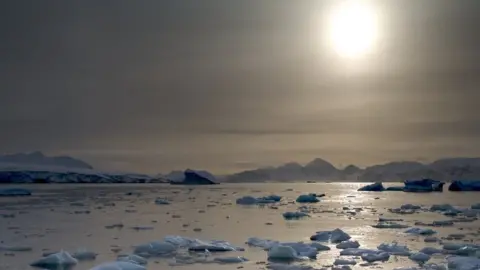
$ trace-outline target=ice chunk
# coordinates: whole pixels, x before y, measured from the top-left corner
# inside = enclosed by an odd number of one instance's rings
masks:
[[[285,212],[284,214],[283,212],[283,217],[288,220],[293,219],[299,219],[304,217],[308,217],[310,216],[306,213],[302,212]]]
[[[87,249],[80,249],[73,253],[72,252],[72,257],[78,260],[79,261],[91,260],[95,260],[98,254],[94,252],[86,250]]]
[[[114,262],[110,262],[101,264],[90,269],[91,270],[146,270],[146,268],[142,265],[130,262],[122,261],[118,261]]]
[[[239,198],[236,200],[236,204],[245,205],[252,205],[257,204],[257,199],[255,197],[249,196],[246,196]]]
[[[407,209],[416,210],[421,209],[421,206],[417,205],[409,204],[405,204],[401,206],[401,209]]]
[[[400,186],[393,186],[392,187],[388,187],[387,186],[386,191],[404,191],[404,187]]]
[[[453,250],[458,250],[466,246],[466,244],[458,243],[444,243],[443,245],[443,249],[446,250],[455,251]]]
[[[243,257],[238,256],[236,257],[225,257],[215,258],[214,261],[215,262],[223,264],[231,264],[247,262],[249,260]]]
[[[379,222],[392,222],[403,221],[403,219],[389,218],[379,217]]]
[[[332,270],[351,270],[351,267],[347,265],[334,265],[332,268]]]
[[[415,267],[401,267],[395,268],[392,270],[447,270],[447,268],[445,266],[431,263],[429,264],[424,264],[421,268]]]
[[[436,234],[437,232],[431,229],[420,228],[414,227],[415,228],[411,228],[405,231],[405,233],[417,235],[429,235]]]
[[[393,242],[389,244],[387,243],[383,243],[381,244],[377,247],[379,250],[387,252],[392,255],[403,256],[408,256],[410,255],[410,251],[408,247],[403,245],[399,245],[397,242]]]
[[[419,252],[420,253],[414,253],[409,256],[409,260],[410,259],[419,263],[422,264],[430,260],[430,256],[427,254]]]
[[[131,254],[127,255],[120,255],[117,257],[117,261],[121,261],[133,263],[141,265],[147,265],[148,261],[144,258],[140,256],[134,254]]]
[[[141,245],[135,247],[134,252],[134,254],[140,255],[157,256],[162,256],[169,255],[175,252],[177,248],[172,244],[168,242],[163,242],[156,241]]]
[[[393,222],[379,222],[378,224],[374,225],[372,225],[372,227],[382,229],[398,229],[407,228],[410,226]]]
[[[188,249],[190,250],[188,251],[203,251],[207,250],[211,252],[220,252],[237,251],[241,251],[244,249],[237,247],[234,246],[228,242],[224,241],[216,241],[218,240],[210,241],[203,241],[197,240],[196,242],[191,245]]]
[[[282,197],[277,195],[271,195],[267,196],[258,198],[266,201],[272,201],[277,202],[281,201]]]
[[[317,251],[326,251],[331,250],[331,248],[327,246],[317,242],[313,242],[309,244],[311,245],[309,246],[311,246],[317,249]]]
[[[0,245],[0,251],[17,252],[28,252],[34,250],[30,247],[24,246],[9,246],[1,244]]]
[[[316,247],[310,244],[306,244],[302,242],[284,242],[279,245],[292,247],[297,253],[300,257],[301,256],[312,258],[315,258],[318,253],[318,251]]]
[[[289,246],[277,245],[278,246],[273,246],[268,252],[268,259],[273,260],[295,260],[299,258],[298,254],[295,249]]]
[[[252,237],[247,240],[246,244],[256,247],[260,247],[264,249],[269,249],[274,246],[279,244],[279,242],[277,241],[265,239],[261,239],[256,237]]]
[[[319,269],[317,269],[310,266],[304,265],[285,264],[272,263],[267,266],[268,269],[277,270],[321,270]],[[321,269],[322,270],[323,270],[323,268]]]
[[[437,254],[441,254],[443,251],[440,249],[439,249],[432,247],[425,247],[418,252],[430,255]]]
[[[442,192],[444,183],[436,180],[428,179],[424,179],[420,180],[408,180],[403,183],[405,184],[404,191],[407,192],[430,192],[435,191]]]
[[[350,235],[349,235],[342,230],[337,228],[338,229],[334,229],[336,230],[331,231],[330,241],[333,243],[338,243],[340,242],[349,240],[351,238]]]
[[[331,236],[331,232],[329,231],[320,231],[322,232],[318,232],[314,235],[309,238],[313,241],[327,242],[329,241]]]
[[[355,265],[358,263],[354,260],[342,259],[336,259],[333,264],[336,265]]]
[[[453,256],[447,258],[448,266],[449,269],[462,270],[476,270],[480,269],[480,259],[471,257],[461,257]]]
[[[425,238],[424,241],[425,242],[438,242],[438,238],[437,237],[429,236]]]
[[[386,189],[382,186],[384,185],[380,182],[377,182],[360,188],[358,191],[374,191],[378,192],[383,191]]]
[[[341,256],[360,256],[363,254],[372,254],[381,253],[381,251],[370,249],[353,248],[349,248],[347,249],[341,250],[340,253]]]
[[[430,211],[440,211],[442,212],[447,211],[456,210],[456,208],[449,204],[436,204],[431,206]]]
[[[385,252],[378,252],[376,253],[365,253],[361,255],[362,260],[369,262],[369,263],[377,261],[388,261],[390,256],[389,253]]]
[[[341,249],[354,248],[358,248],[360,245],[358,241],[344,241],[338,244],[337,244],[336,248]]]
[[[185,237],[172,235],[170,235],[164,237],[163,241],[172,245],[178,248],[187,248],[196,242],[198,240]]]
[[[452,182],[449,187],[449,191],[480,191],[480,181],[476,180],[456,180]]]
[[[480,203],[476,203],[478,204],[473,204],[471,207],[471,209],[480,210]]]
[[[169,201],[159,198],[158,197],[155,201],[155,204],[160,205],[169,205],[170,203]]]
[[[30,264],[31,266],[49,269],[67,268],[75,265],[79,262],[74,258],[67,252],[63,251],[49,255],[34,262]]]
[[[0,191],[0,197],[5,196],[5,197],[22,196],[29,196],[31,195],[31,191],[27,189],[19,188],[1,188]]]
[[[306,194],[308,195],[303,194],[305,195],[300,195],[296,200],[296,202],[301,203],[316,203],[320,201],[317,197],[312,195],[313,194]]]

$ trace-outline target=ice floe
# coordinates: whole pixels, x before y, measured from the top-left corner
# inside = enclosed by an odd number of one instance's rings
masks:
[[[344,259],[336,259],[333,264],[336,265],[355,265],[358,263],[354,260]]]
[[[450,185],[448,189],[450,190],[448,191],[480,191],[480,181],[476,180],[454,180]]]
[[[173,253],[177,250],[176,246],[170,243],[166,242],[165,242],[156,241],[152,242],[136,246],[134,250],[134,254],[142,256],[143,255],[148,257],[153,256],[162,256],[169,255]]]
[[[399,245],[397,242],[394,242],[390,243],[384,243],[380,244],[377,248],[382,251],[387,252],[392,255],[403,256],[409,256],[411,253],[408,247],[403,245]]]
[[[295,249],[289,246],[279,245],[277,245],[268,250],[268,259],[271,260],[284,260],[288,261],[300,259],[299,255]]]
[[[476,270],[480,269],[480,259],[471,257],[461,257],[453,256],[447,258],[448,266],[449,269],[462,270]]]
[[[437,254],[441,254],[443,251],[440,249],[432,247],[425,247],[423,248],[418,252],[430,255]]]
[[[95,260],[98,254],[92,251],[91,251],[84,249],[79,249],[71,254],[71,256],[79,261],[94,260]]]
[[[69,254],[70,253],[64,251],[60,251],[60,252],[52,254],[51,254],[36,261],[35,261],[29,265],[42,268],[49,269],[61,269],[70,267],[75,265],[79,262],[74,258]]]
[[[340,243],[340,242],[349,240],[352,237],[342,230],[337,228],[338,229],[336,229],[332,231],[321,231],[310,237],[311,240],[314,241],[327,242],[329,241],[333,243]]]
[[[411,228],[405,231],[405,233],[409,234],[418,235],[432,235],[437,233],[437,232],[431,229],[427,228],[423,228],[413,227],[415,228]]]
[[[375,182],[377,183],[370,184],[360,188],[358,191],[373,191],[380,192],[386,190],[381,182]]]
[[[375,225],[372,225],[372,227],[380,229],[402,229],[407,228],[410,226],[402,224],[401,224],[394,222],[380,222]]]
[[[377,261],[388,261],[390,256],[389,253],[385,252],[379,252],[377,253],[365,253],[361,255],[362,260],[369,262],[369,263]]]
[[[409,256],[409,260],[410,259],[419,263],[422,264],[426,262],[431,259],[430,255],[424,253],[418,252],[420,253],[414,253]]]
[[[361,246],[360,245],[358,241],[354,241],[348,240],[350,241],[344,241],[336,245],[336,248],[341,249],[353,248],[357,248]]]
[[[19,188],[1,188],[0,191],[0,197],[3,196],[7,197],[14,196],[29,196],[31,195],[31,191],[27,189]]]
[[[26,246],[12,246],[1,244],[0,245],[0,251],[15,252],[28,252],[34,250],[30,247]]]
[[[101,264],[90,269],[91,270],[146,270],[146,268],[142,265],[131,262],[123,261],[117,261],[113,262],[109,262]]]
[[[273,195],[268,195],[270,196],[261,197],[255,198],[257,197],[250,196],[246,196],[239,198],[236,200],[236,204],[243,205],[247,205],[264,204],[268,204],[275,203],[280,201],[282,197],[281,196]]]
[[[155,201],[155,204],[160,205],[169,205],[170,203],[169,201],[159,198],[158,197]]]
[[[296,202],[301,203],[316,203],[320,201],[314,194],[305,194],[297,197]]]
[[[129,262],[141,265],[147,265],[148,261],[144,258],[140,256],[133,254],[130,254],[126,255],[120,255],[117,257],[117,261],[120,261]]]
[[[424,242],[437,242],[440,240],[436,237],[432,236],[427,236],[424,240]]]
[[[249,260],[245,258],[240,256],[235,256],[237,257],[222,257],[216,258],[212,261],[222,264],[233,264],[246,262]]]
[[[304,217],[308,217],[310,216],[306,213],[302,212],[285,212],[284,214],[283,212],[283,217],[288,220],[293,219],[299,219]]]

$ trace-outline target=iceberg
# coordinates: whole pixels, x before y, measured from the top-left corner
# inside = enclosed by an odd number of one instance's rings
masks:
[[[239,198],[236,200],[236,204],[245,205],[265,204],[269,204],[278,202],[280,201],[282,197],[280,196],[275,195],[272,195],[268,196],[256,198],[252,196],[246,196]]]
[[[312,194],[303,194],[305,195],[300,195],[296,200],[296,202],[301,203],[316,203],[320,201],[317,197]]]
[[[336,248],[339,249],[356,248],[360,247],[360,245],[358,241],[344,241],[336,245]]]
[[[388,261],[390,256],[389,253],[385,252],[378,252],[376,253],[365,253],[361,255],[362,260],[369,262],[369,263],[377,261]]]
[[[480,259],[472,257],[461,257],[454,256],[450,257],[447,257],[448,267],[448,269],[465,270],[475,270],[480,269]]]
[[[282,260],[291,261],[299,259],[299,257],[297,251],[293,248],[289,246],[278,245],[273,247],[268,251],[268,259],[271,260]]]
[[[134,263],[140,265],[147,265],[148,261],[144,258],[140,256],[133,254],[129,254],[131,255],[120,255],[117,257],[117,261],[120,261]]]
[[[284,214],[283,212],[283,217],[288,220],[295,219],[299,219],[304,217],[308,217],[310,216],[306,213],[302,212],[285,212]]]
[[[448,191],[480,191],[480,181],[478,180],[454,180],[450,185],[448,189],[450,190]]]
[[[142,265],[131,262],[121,261],[117,261],[113,262],[110,262],[101,264],[90,269],[91,270],[146,270],[146,268]]]
[[[414,253],[409,256],[409,260],[410,259],[419,263],[422,264],[430,260],[430,256],[424,253],[418,252],[420,253]]]
[[[387,186],[386,191],[404,191],[404,187],[400,186],[393,186],[392,187],[388,187]]]
[[[403,183],[405,184],[404,191],[407,192],[430,192],[434,191],[438,192],[442,192],[444,183],[440,181],[429,179],[423,179],[421,180],[407,180]]]
[[[385,190],[382,183],[381,182],[377,182],[360,188],[358,191],[371,191],[380,192]]]
[[[95,260],[98,254],[94,252],[86,250],[87,249],[80,249],[77,251],[72,253],[71,256],[77,260],[80,261]]]
[[[416,235],[429,235],[436,234],[437,232],[431,229],[426,228],[428,229],[413,227],[415,228],[411,228],[405,231],[405,233]]]
[[[5,197],[22,196],[29,196],[31,195],[31,191],[27,189],[17,188],[4,188],[0,189],[0,197]]]
[[[381,251],[377,250],[370,249],[352,248],[346,248],[348,249],[341,250],[340,253],[341,256],[360,256],[363,254],[372,254],[381,253]]]
[[[392,242],[391,244],[385,243],[380,244],[377,248],[382,251],[387,252],[392,255],[403,256],[409,256],[411,253],[408,247],[406,246],[400,245],[396,242]]]
[[[30,264],[31,266],[36,267],[48,269],[57,269],[61,268],[61,269],[70,267],[75,265],[79,262],[74,258],[67,252],[63,251],[57,253],[51,254],[34,262]]]
[[[256,247],[260,247],[264,249],[269,249],[274,246],[277,245],[279,245],[279,242],[277,241],[265,239],[261,239],[256,237],[252,237],[247,240],[246,244]]]
[[[310,240],[314,241],[327,242],[329,241],[333,243],[340,243],[340,242],[349,240],[352,237],[340,229],[336,229],[332,231],[321,231],[310,237]]]

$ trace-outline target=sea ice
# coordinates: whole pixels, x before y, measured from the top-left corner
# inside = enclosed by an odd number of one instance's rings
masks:
[[[377,247],[378,249],[379,250],[387,252],[392,255],[403,256],[408,256],[410,255],[410,251],[408,247],[403,245],[399,245],[397,242],[393,242],[389,244],[387,243],[383,243],[381,244]]]
[[[122,261],[117,261],[113,262],[110,262],[101,264],[90,269],[91,270],[145,270],[147,269],[143,266],[135,263]]]
[[[341,250],[340,253],[341,256],[360,256],[363,254],[374,254],[381,253],[382,251],[370,249],[353,248],[349,248],[347,249]]]
[[[480,191],[480,181],[472,180],[454,180],[450,185],[449,187],[449,191]]]
[[[250,196],[245,196],[240,198],[239,197],[236,201],[236,204],[245,205],[253,205],[258,203],[257,198]]]
[[[74,258],[67,252],[63,251],[49,255],[34,262],[30,264],[31,266],[49,269],[67,268],[67,267],[75,265],[79,262]]]
[[[144,258],[140,256],[134,254],[131,254],[127,255],[120,255],[117,257],[117,261],[120,261],[129,262],[141,265],[147,265],[148,261]]]
[[[283,212],[283,217],[288,220],[291,219],[299,219],[304,217],[308,217],[310,216],[306,213],[302,212],[285,212],[284,214]]]
[[[334,265],[332,268],[332,270],[351,270],[351,267],[347,265]]]
[[[317,197],[312,195],[313,194],[306,194],[308,195],[303,194],[305,195],[300,195],[296,200],[296,202],[301,203],[316,203],[320,201]]]
[[[313,242],[309,244],[311,245],[310,246],[314,247],[315,248],[319,251],[326,251],[331,250],[331,248],[327,246],[317,242]]]
[[[449,204],[436,204],[431,206],[430,211],[439,211],[443,212],[446,211],[457,210],[456,208]]]
[[[415,228],[411,228],[405,231],[405,233],[417,235],[429,235],[436,234],[437,232],[431,229],[426,228],[421,228],[413,227]]]
[[[285,264],[274,263],[267,265],[268,270],[269,269],[276,270],[324,270],[324,268],[320,269],[313,268],[312,266],[303,265]]]
[[[419,252],[420,253],[414,253],[409,256],[409,260],[410,259],[419,263],[422,264],[430,260],[430,256],[427,254]]]
[[[360,245],[358,241],[344,241],[336,245],[336,248],[341,249],[353,248],[357,248],[361,246]]]
[[[333,264],[336,265],[355,265],[358,263],[354,260],[342,259],[336,259]]]
[[[249,260],[245,258],[240,256],[236,256],[238,257],[222,257],[216,258],[212,261],[222,264],[231,264],[247,262]]]

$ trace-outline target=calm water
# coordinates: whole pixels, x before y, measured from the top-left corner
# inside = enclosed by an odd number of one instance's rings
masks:
[[[419,194],[398,192],[368,193],[355,191],[364,184],[353,183],[311,184],[284,183],[280,184],[269,183],[265,184],[224,184],[216,186],[186,187],[160,184],[152,185],[43,185],[27,186],[34,191],[34,196],[22,198],[0,198],[0,240],[4,245],[29,246],[34,250],[29,252],[0,252],[0,269],[32,269],[28,264],[41,257],[43,252],[61,250],[74,251],[83,247],[100,254],[94,262],[81,262],[74,270],[88,269],[103,262],[114,260],[117,254],[112,249],[121,248],[120,253],[131,253],[132,246],[160,239],[167,235],[179,235],[208,240],[224,240],[246,248],[245,252],[225,254],[220,256],[241,255],[251,260],[241,265],[246,269],[264,269],[268,253],[258,248],[249,248],[244,243],[251,236],[283,241],[309,241],[309,237],[317,231],[340,228],[347,232],[365,248],[375,248],[378,244],[395,240],[413,250],[418,250],[426,246],[440,247],[439,243],[423,243],[423,237],[409,236],[403,233],[404,229],[376,229],[369,226],[375,224],[381,213],[386,217],[402,218],[411,226],[416,221],[448,220],[449,218],[437,213],[423,212],[410,215],[391,215],[386,209],[398,207],[405,203],[418,204],[428,207],[433,204],[448,203],[462,208],[480,202],[478,193],[441,193]],[[283,220],[282,213],[286,211],[295,211],[299,205],[293,202],[298,195],[311,192],[327,194],[320,203],[312,205],[315,209],[310,218],[291,221]],[[277,208],[235,205],[235,199],[245,195],[261,196],[275,194],[285,197]],[[454,227],[433,228],[439,232],[438,237],[444,237],[452,233],[466,233],[468,241],[478,242],[479,221],[467,223],[456,223]],[[238,265],[199,264],[173,267],[167,265],[168,259],[151,259],[146,269],[156,270],[173,268],[184,269],[237,269]],[[388,262],[364,266],[356,265],[353,269],[389,269],[399,266],[413,266],[417,264],[404,257],[391,257]],[[319,253],[317,260],[305,263],[317,267],[331,265],[340,252],[333,246],[331,251]],[[157,196],[171,201],[171,205],[155,205],[154,201]],[[343,207],[364,209],[354,215],[346,213]],[[106,229],[105,225],[124,223],[124,229]],[[131,226],[152,226],[153,230],[135,231]],[[430,262],[443,262],[444,256],[434,257]],[[14,218],[2,217],[1,214],[15,214]],[[88,214],[75,212],[89,210]],[[194,228],[200,228],[201,232],[195,232]],[[125,194],[134,191],[133,195]]]

